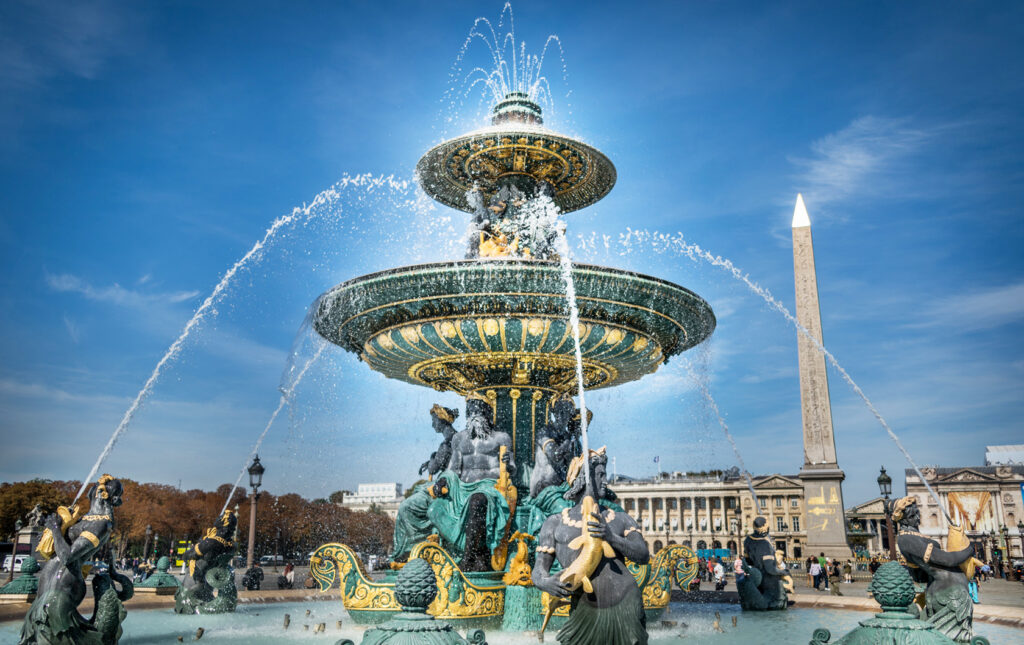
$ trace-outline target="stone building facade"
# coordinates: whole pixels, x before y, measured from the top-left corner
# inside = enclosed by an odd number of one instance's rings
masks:
[[[734,553],[741,552],[743,536],[749,532],[756,517],[760,515],[767,519],[771,529],[770,538],[788,559],[808,556],[805,512],[804,485],[795,475],[764,475],[753,477],[752,483],[759,499],[756,506],[746,480],[734,470],[720,476],[679,473],[664,473],[657,478],[638,480],[617,479],[611,486],[624,509],[638,521],[649,547],[654,553],[665,545],[682,544],[694,549],[726,548]]]
[[[966,467],[927,467],[921,469],[925,479],[938,495],[943,506],[955,522],[963,524],[978,553],[985,553],[985,560],[994,559],[994,551],[1003,559],[1022,559],[1022,531],[1018,524],[1024,520],[1024,465],[995,465]],[[921,533],[934,537],[945,544],[946,526],[941,510],[913,469],[906,469],[905,474],[906,494],[918,497],[922,516]]]

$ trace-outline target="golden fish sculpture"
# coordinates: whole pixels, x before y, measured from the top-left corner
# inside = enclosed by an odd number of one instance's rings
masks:
[[[593,586],[590,578],[603,557],[614,558],[615,553],[611,546],[604,540],[591,534],[588,525],[593,513],[600,508],[590,495],[584,497],[581,503],[581,518],[582,524],[581,535],[570,542],[568,546],[572,549],[581,549],[579,554],[570,565],[559,576],[560,581],[568,584],[571,589],[575,590],[581,586],[588,593],[593,593]]]

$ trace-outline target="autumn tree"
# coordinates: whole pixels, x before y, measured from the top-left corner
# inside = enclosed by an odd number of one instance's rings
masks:
[[[70,504],[78,485],[74,482],[55,482],[51,480],[34,479],[26,482],[4,483],[0,484],[0,534],[5,535],[14,533],[15,522],[20,519],[24,522],[30,512],[38,503],[46,513],[54,513],[58,506]]]

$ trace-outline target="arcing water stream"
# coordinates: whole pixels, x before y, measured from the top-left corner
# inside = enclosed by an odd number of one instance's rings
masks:
[[[725,437],[730,445],[752,497],[755,508],[759,508],[758,503],[758,496],[752,482],[751,476],[746,467],[738,446],[731,433],[726,422],[719,409],[715,400],[712,396],[708,382],[706,365],[701,365],[702,369],[698,369],[693,363],[684,358],[683,363],[691,379],[695,384],[706,403],[714,414]],[[697,349],[701,364],[708,361],[707,341]]]
[[[280,399],[277,406],[244,462],[238,475],[231,489],[226,498],[221,514],[226,510],[234,494],[246,472],[249,464],[257,454],[267,434],[281,411],[292,399],[293,394],[308,370],[319,358],[328,345],[326,341],[321,341],[315,353],[307,360],[299,371],[295,373],[287,387],[282,387]],[[285,375],[291,375],[292,371],[288,365],[285,371]]]
[[[83,482],[72,503],[80,498],[154,387],[165,367],[176,359],[193,330],[211,313],[216,314],[214,306],[221,298],[237,273],[254,259],[259,259],[264,248],[283,227],[316,215],[319,208],[337,202],[345,188],[350,186],[364,187],[371,191],[381,187],[404,191],[408,189],[409,183],[404,180],[397,180],[392,176],[374,176],[368,173],[352,176],[346,175],[333,186],[319,193],[312,202],[296,208],[290,213],[277,218],[248,252],[231,266],[186,324],[182,332],[164,354],[127,410]]]
[[[703,260],[718,268],[722,268],[747,286],[750,291],[759,296],[775,310],[783,316],[796,328],[798,332],[810,340],[813,345],[839,373],[844,380],[862,400],[881,425],[912,467],[938,506],[942,509],[948,523],[954,524],[938,496],[931,487],[918,466],[895,433],[871,401],[837,360],[788,310],[784,305],[773,297],[770,292],[753,281],[729,260],[712,254],[698,245],[687,242],[681,232],[673,235],[637,231],[627,228],[627,233],[620,235],[619,243],[626,248],[630,248],[634,240],[639,243],[650,242],[657,253],[673,249],[695,261]]]

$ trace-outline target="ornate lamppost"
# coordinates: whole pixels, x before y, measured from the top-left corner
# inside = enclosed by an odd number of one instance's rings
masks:
[[[248,469],[250,484],[252,491],[252,495],[249,532],[248,539],[247,570],[253,566],[254,548],[255,542],[256,510],[259,494],[259,489],[265,469],[260,462],[257,454]]]
[[[890,497],[892,490],[892,479],[886,472],[883,465],[880,470],[880,474],[877,480],[880,492],[884,499],[883,503],[886,520],[886,528],[889,547],[890,560],[897,561],[896,546],[892,516],[892,508],[890,504]]]
[[[146,538],[143,551],[142,552],[142,559],[145,560],[148,558],[150,540],[152,536],[153,530],[151,525],[146,525],[145,530],[145,536]]]
[[[1009,570],[1010,566],[1009,557],[1009,551],[1008,528],[1004,523],[1000,529],[1002,540],[1001,548],[1002,552],[1002,567],[1003,577],[1008,580],[1010,579]]]
[[[9,574],[7,582],[9,583],[13,581],[16,558],[17,546],[19,538],[19,534],[22,528],[22,520],[18,518],[15,522],[15,526],[14,537],[12,541],[11,560]]]

